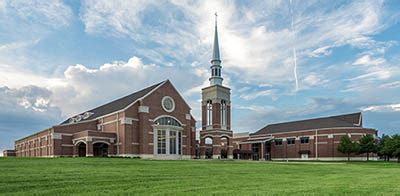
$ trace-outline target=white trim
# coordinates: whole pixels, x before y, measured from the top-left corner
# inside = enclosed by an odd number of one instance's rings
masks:
[[[138,113],[149,113],[149,106],[139,106],[138,109]]]
[[[75,145],[71,144],[63,144],[60,146],[65,147],[73,147]],[[40,147],[43,148],[45,148],[45,146]]]
[[[284,132],[273,133],[261,134],[257,134],[253,133],[252,136],[270,135],[283,134],[291,133],[308,132],[313,132],[316,130],[314,129],[307,129],[305,130],[290,131]],[[319,128],[318,131],[328,130],[345,129],[354,129],[371,130],[376,130],[371,128],[355,127],[333,127],[331,128]]]
[[[164,96],[161,101],[161,105],[164,110],[165,111],[170,113],[174,111],[175,109],[175,102],[173,98],[169,96]],[[171,109],[167,109],[164,104],[164,102],[166,99],[170,99],[172,103],[172,107]]]
[[[87,145],[86,141],[82,139],[78,139],[80,140],[75,140],[75,143],[73,140],[74,144],[75,145],[76,145],[82,142],[83,143],[86,145]]]
[[[152,120],[153,122],[156,121],[161,118],[165,117],[169,117],[174,119],[179,122],[182,127],[187,125],[183,123],[181,121],[175,117],[171,115],[162,115],[158,116]]]
[[[111,144],[111,143],[104,141],[94,141],[93,143],[92,141],[92,145],[98,143],[104,143],[110,146]]]

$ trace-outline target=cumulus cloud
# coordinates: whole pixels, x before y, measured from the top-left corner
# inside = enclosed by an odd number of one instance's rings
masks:
[[[62,118],[60,109],[56,106],[54,104],[52,100],[52,92],[45,88],[31,85],[19,88],[0,87],[0,133],[3,137],[0,137],[0,149],[13,146],[13,141],[18,138],[30,134],[35,131],[39,131],[45,128],[51,127],[53,125],[60,122]]]

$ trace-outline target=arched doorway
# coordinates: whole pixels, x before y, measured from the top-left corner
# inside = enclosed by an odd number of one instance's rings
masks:
[[[208,137],[204,139],[205,147],[206,147],[205,152],[205,158],[208,159],[212,159],[213,157],[213,139],[210,137]]]
[[[184,151],[183,146],[183,129],[182,124],[179,120],[172,116],[163,115],[158,117],[154,121],[153,127],[154,151],[154,155],[160,158],[170,158],[177,159],[182,157]]]
[[[78,156],[81,157],[85,157],[86,155],[86,144],[83,142],[81,142],[78,146]]]
[[[107,157],[108,155],[108,144],[100,142],[96,143],[94,143],[93,146],[93,156],[100,157]]]
[[[229,142],[228,138],[224,137],[222,137],[221,140],[221,159],[227,159],[228,157],[228,148]]]

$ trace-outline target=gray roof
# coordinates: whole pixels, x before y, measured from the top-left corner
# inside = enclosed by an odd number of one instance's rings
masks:
[[[268,125],[256,132],[250,135],[267,134],[277,133],[284,132],[289,132],[294,131],[309,130],[326,128],[349,127],[362,127],[362,115],[359,111],[358,113],[347,114],[320,118],[303,120],[297,121],[288,122],[273,124]]]
[[[86,111],[91,113],[93,114],[89,117],[81,121],[86,121],[93,120],[101,116],[121,110],[125,108],[130,104],[134,102],[140,98],[144,96],[150,92],[161,84],[165,82],[164,80],[163,82],[161,82],[131,94],[113,101],[90,110]],[[64,121],[59,125],[68,124],[69,124],[70,117],[66,120]],[[74,116],[82,115],[86,112],[83,112],[83,113]]]

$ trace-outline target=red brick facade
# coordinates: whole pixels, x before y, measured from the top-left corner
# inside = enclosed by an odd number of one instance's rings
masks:
[[[61,124],[34,134],[16,141],[15,144],[16,156],[44,157],[49,156],[77,156],[81,155],[90,156],[100,156],[104,155],[113,156],[139,156],[143,158],[170,158],[174,159],[187,158],[191,158],[194,156],[195,136],[195,120],[190,113],[190,108],[179,94],[171,83],[167,80],[159,85],[152,91],[131,104],[125,109],[107,114],[92,120],[66,124]],[[175,152],[171,151],[173,155],[169,151],[164,154],[158,154],[157,147],[157,130],[160,129],[168,134],[177,134],[176,139],[171,135],[171,139],[167,138],[170,143],[164,145],[173,147]],[[162,100],[165,96],[172,99],[174,103],[174,110],[169,112],[163,109]],[[155,121],[160,119],[167,119],[178,123],[180,125],[155,125]]]
[[[341,138],[345,135],[349,136],[352,141],[358,141],[364,135],[370,134],[377,138],[377,131],[374,129],[349,127],[349,128],[341,127],[343,128],[328,128],[312,130],[305,130],[277,133],[265,135],[253,135],[249,134],[235,135],[234,140],[234,148],[246,151],[252,151],[252,157],[246,157],[250,159],[295,160],[343,160],[347,159],[347,155],[339,152],[337,149]],[[364,160],[367,156],[362,154],[361,155],[351,154],[353,160]],[[308,143],[301,143],[301,137],[308,138]],[[288,140],[294,140],[294,143],[288,144]],[[269,151],[266,145],[270,145],[270,149]],[[376,158],[376,153],[371,156]],[[259,149],[255,153],[253,149]],[[282,141],[280,144],[279,140]]]

